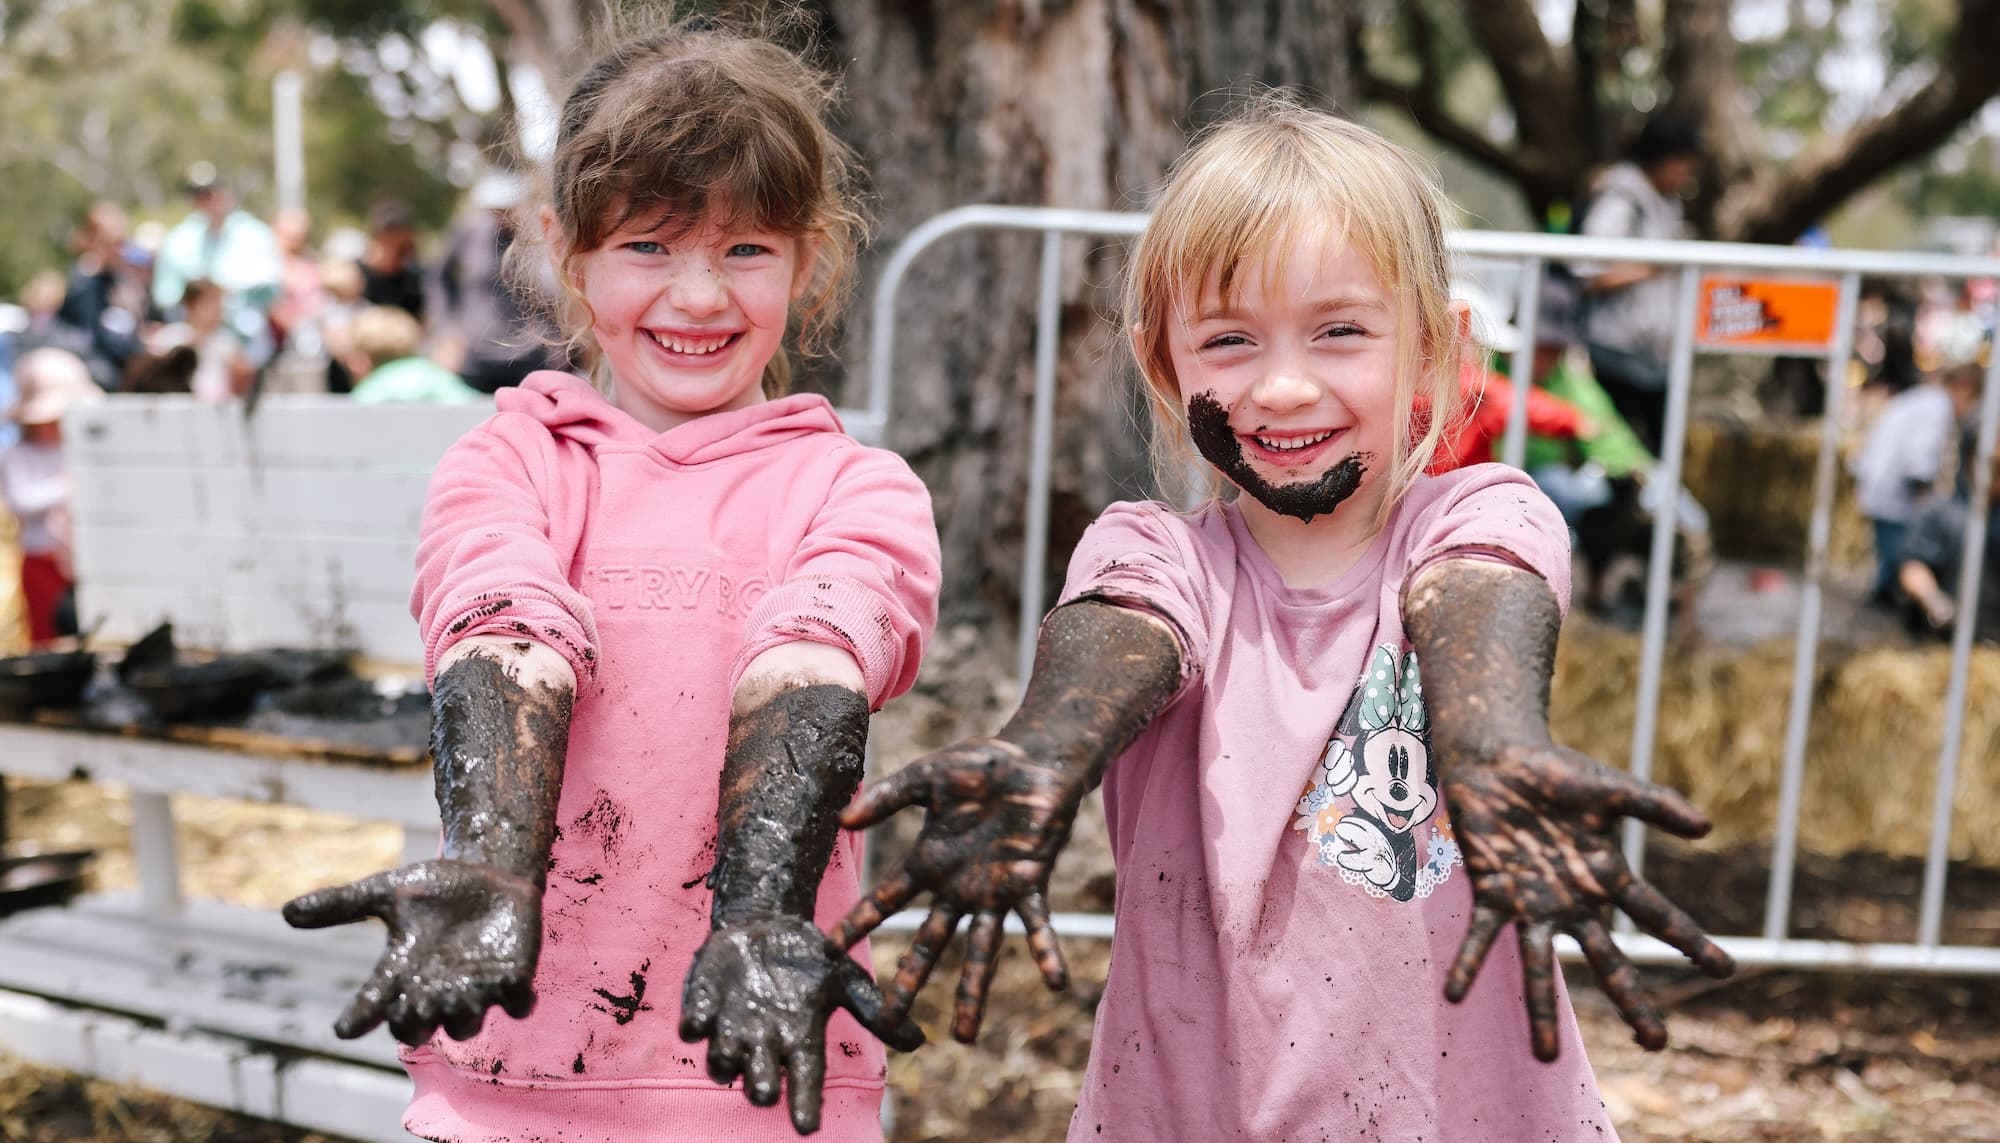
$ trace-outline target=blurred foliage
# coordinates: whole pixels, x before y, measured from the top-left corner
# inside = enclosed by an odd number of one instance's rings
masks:
[[[444,20],[505,56],[513,30],[482,0],[0,0],[0,218],[0,296],[10,297],[34,270],[64,265],[68,230],[93,198],[118,201],[143,219],[172,222],[186,212],[178,184],[189,163],[205,158],[232,178],[253,211],[272,206],[271,78],[281,68],[297,68],[305,78],[308,202],[320,231],[358,222],[378,196],[402,198],[427,228],[443,224],[470,174],[503,144],[514,106],[504,81],[498,107],[469,108],[423,46],[426,32]],[[1957,0],[1741,0],[1764,14],[1763,30],[1740,36],[1740,76],[1776,159],[1876,108],[1828,84],[1828,74],[1854,46],[1842,27],[1873,4],[1887,99],[1939,54],[1954,29]],[[1420,80],[1419,52],[1430,54],[1446,111],[1497,141],[1513,132],[1508,103],[1465,18],[1470,0],[1351,0],[1362,21],[1362,40],[1375,67],[1404,83]],[[1843,210],[1900,214],[1897,222],[1835,220],[1837,228],[1913,242],[1924,214],[2000,214],[2000,150],[1990,132],[1972,124],[1929,160],[1887,180],[1893,194],[1865,194]],[[1662,77],[1663,6],[1655,0],[1579,0],[1613,25],[1626,13],[1631,31],[1611,36],[1595,88],[1605,131],[1622,136],[1671,96]],[[1424,136],[1399,108],[1383,105],[1369,119],[1435,155],[1473,225],[1525,225],[1521,196],[1508,182]],[[602,9],[598,0],[575,0],[572,14],[587,24]],[[550,4],[522,4],[517,11],[545,15]],[[690,10],[735,5],[682,1]]]
[[[1824,137],[1880,112],[1929,78],[1957,31],[1960,0],[1737,0],[1733,21],[1741,90],[1774,160],[1782,162]],[[1371,70],[1398,84],[1415,87],[1436,76],[1431,93],[1450,118],[1504,147],[1517,142],[1517,125],[1495,69],[1471,26],[1470,7],[1488,0],[1358,0],[1361,44]],[[1601,153],[1612,153],[1655,111],[1675,98],[1665,67],[1671,6],[1658,0],[1554,0],[1538,4],[1551,39],[1564,53],[1574,48],[1559,29],[1548,29],[1546,16],[1559,9],[1591,13],[1600,61],[1593,83]],[[1949,144],[1886,181],[1892,195],[1863,195],[1837,213],[1835,227],[1855,231],[1851,211],[1888,211],[1897,218],[1871,220],[1858,229],[1902,243],[1919,242],[1922,217],[1932,214],[2000,215],[2000,114],[1967,124]],[[1521,187],[1486,165],[1441,162],[1453,194],[1474,218],[1517,219],[1529,214]],[[1392,99],[1374,107],[1369,117],[1433,154],[1459,156],[1448,144],[1422,132]],[[1994,46],[1994,67],[2000,67],[2000,45]]]

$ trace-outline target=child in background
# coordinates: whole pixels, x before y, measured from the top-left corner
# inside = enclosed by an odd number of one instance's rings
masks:
[[[247,393],[255,372],[238,334],[225,323],[224,292],[212,281],[198,278],[187,283],[181,297],[183,321],[163,327],[151,345],[153,352],[162,354],[181,345],[193,349],[196,359],[189,390],[204,403],[219,404]]]
[[[923,1040],[914,1024],[882,1021],[873,975],[824,933],[859,897],[857,840],[839,834],[837,814],[858,787],[869,711],[910,686],[935,618],[939,554],[927,491],[898,456],[847,438],[824,397],[785,395],[787,327],[796,320],[810,348],[835,318],[861,229],[847,151],[826,128],[827,82],[783,48],[723,31],[683,28],[624,40],[579,78],[561,113],[540,228],[570,303],[565,324],[595,379],[544,371],[497,395],[497,414],[455,445],[437,467],[423,521],[414,598],[435,697],[434,758],[444,837],[441,857],[291,901],[285,916],[302,927],[384,918],[391,947],[335,1028],[352,1037],[387,1019],[416,1087],[405,1126],[428,1140],[778,1140],[817,1130],[833,1141],[879,1140],[885,1057],[872,1031],[907,1051]]]
[[[63,630],[57,618],[64,599],[75,586],[69,509],[71,488],[62,453],[60,419],[69,409],[102,401],[104,391],[90,379],[88,367],[75,353],[47,346],[25,354],[14,367],[21,398],[12,415],[22,431],[19,441],[0,453],[0,497],[18,522],[18,543],[22,553],[21,582],[32,647],[43,646],[75,629]]]
[[[405,403],[466,404],[487,402],[490,398],[464,383],[457,375],[418,353],[423,333],[418,320],[399,307],[375,306],[363,311],[350,327],[347,366],[352,374],[363,379],[352,390],[352,399],[359,404]]]
[[[1047,619],[1022,707],[998,733],[925,757],[865,792],[843,819],[859,829],[915,804],[929,812],[911,852],[835,930],[851,941],[927,889],[934,903],[888,993],[887,1019],[904,1011],[963,916],[971,918],[953,1031],[963,1041],[976,1034],[1006,912],[1018,910],[1047,983],[1067,979],[1044,893],[1079,802],[1100,779],[1118,872],[1116,941],[1071,1140],[1566,1140],[1612,1136],[1553,958],[1555,932],[1573,933],[1643,1045],[1663,1045],[1665,1025],[1612,940],[1601,911],[1612,904],[1716,974],[1732,966],[1692,920],[1630,872],[1618,851],[1618,819],[1629,815],[1696,837],[1708,824],[1684,799],[1553,743],[1545,706],[1570,565],[1561,517],[1519,470],[1488,464],[1423,476],[1458,396],[1459,334],[1449,295],[1443,200],[1417,159],[1362,127],[1269,95],[1206,134],[1178,163],[1131,257],[1125,311],[1170,474],[1201,456],[1241,494],[1184,514],[1158,502],[1110,506],[1073,555],[1062,603]],[[1516,924],[1519,950],[1494,941]]]

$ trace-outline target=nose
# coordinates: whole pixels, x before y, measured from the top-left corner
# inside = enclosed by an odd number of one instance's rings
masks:
[[[1392,799],[1399,803],[1407,799],[1408,793],[1408,788],[1401,780],[1390,783],[1389,790]]]
[[[692,318],[705,318],[721,312],[727,306],[727,296],[720,273],[704,259],[689,258],[680,260],[673,270],[666,293],[668,302],[678,311]]]
[[[1282,414],[1310,406],[1318,402],[1321,396],[1321,387],[1313,382],[1303,369],[1292,362],[1273,362],[1273,367],[1264,373],[1251,388],[1249,398],[1256,407],[1274,414]]]

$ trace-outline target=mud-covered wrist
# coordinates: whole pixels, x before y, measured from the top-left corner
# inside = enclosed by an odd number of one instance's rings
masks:
[[[810,919],[839,828],[839,814],[861,783],[869,711],[865,697],[846,687],[827,683],[788,688],[732,718],[719,795],[717,859],[713,875],[712,930],[762,914],[782,914]]]
[[[532,885],[538,896],[545,882],[559,799],[574,693],[571,685],[544,682],[524,686],[517,671],[495,654],[477,650],[450,663],[434,680],[432,753],[435,786],[443,830],[442,857],[489,868]]]
[[[1480,560],[1447,559],[1425,569],[1407,586],[1402,617],[1421,661],[1425,697],[1432,723],[1432,741],[1447,776],[1455,767],[1493,761],[1503,746],[1540,747],[1552,744],[1547,721],[1549,690],[1561,615],[1554,593],[1539,575],[1513,565]]]

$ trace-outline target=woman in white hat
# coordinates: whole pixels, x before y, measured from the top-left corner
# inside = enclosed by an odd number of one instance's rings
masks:
[[[91,379],[86,364],[72,352],[57,348],[42,348],[21,357],[15,368],[20,397],[12,416],[21,426],[20,441],[0,454],[0,496],[17,520],[22,553],[21,584],[32,644],[40,646],[58,638],[57,609],[73,586],[69,513],[70,485],[61,450],[61,417],[71,408],[100,401],[104,393]]]

